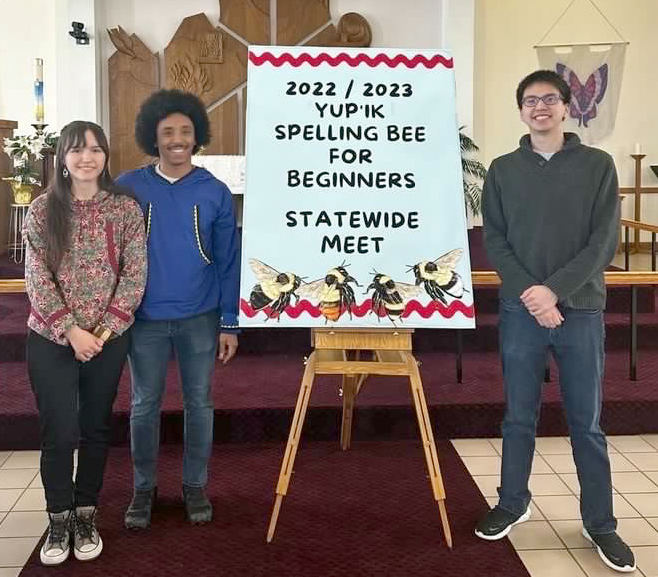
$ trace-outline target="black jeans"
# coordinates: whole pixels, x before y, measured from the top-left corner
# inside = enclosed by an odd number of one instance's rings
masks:
[[[101,353],[86,363],[76,361],[72,347],[59,345],[30,330],[27,341],[27,359],[29,376],[39,412],[41,447],[41,475],[45,491],[48,512],[57,513],[79,506],[96,505],[98,495],[102,486],[110,439],[112,408],[116,395],[121,374],[127,356],[129,341],[128,333],[107,342]],[[73,468],[73,452],[78,445],[78,463],[75,485],[72,480]]]

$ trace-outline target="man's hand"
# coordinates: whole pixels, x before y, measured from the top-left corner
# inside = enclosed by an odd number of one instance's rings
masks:
[[[521,294],[520,298],[523,303],[531,314],[536,317],[543,315],[553,309],[557,303],[558,299],[556,295],[547,287],[543,285],[533,285],[527,289]]]
[[[66,332],[66,336],[74,351],[76,359],[82,362],[86,362],[90,360],[97,354],[101,352],[103,347],[104,341],[76,325],[75,325]]]
[[[534,315],[537,322],[540,326],[547,328],[555,328],[561,325],[564,319],[561,313],[558,308],[554,305],[549,311],[539,315]]]
[[[220,333],[218,340],[218,357],[225,365],[234,357],[238,347],[238,338],[236,334]]]

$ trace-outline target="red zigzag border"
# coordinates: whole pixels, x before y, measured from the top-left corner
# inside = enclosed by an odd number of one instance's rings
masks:
[[[425,306],[415,299],[408,302],[401,318],[407,318],[414,312],[426,320],[438,312],[443,318],[451,318],[459,312],[468,318],[473,318],[475,314],[474,306],[465,304],[458,300],[452,301],[448,307],[437,301],[432,301]],[[295,319],[306,313],[314,318],[318,318],[322,314],[318,306],[312,304],[304,298],[295,306],[289,305],[284,311],[288,317]],[[251,319],[260,312],[264,312],[269,317],[271,313],[270,307],[266,307],[261,311],[257,311],[252,308],[248,301],[241,299],[240,307],[243,314]],[[352,315],[360,318],[372,311],[372,299],[367,299],[362,303],[351,308]],[[380,316],[385,316],[383,312]]]
[[[271,52],[266,51],[259,55],[250,51],[248,56],[250,61],[257,66],[267,63],[279,68],[285,64],[295,67],[299,67],[303,64],[308,64],[314,68],[324,63],[334,67],[343,64],[353,67],[363,64],[373,67],[383,64],[391,68],[401,65],[411,68],[422,66],[430,69],[442,64],[445,68],[453,68],[453,59],[438,54],[428,58],[422,55],[417,55],[410,59],[403,55],[399,54],[392,58],[385,54],[379,54],[373,57],[363,54],[352,56],[345,53],[339,53],[336,57],[323,52],[313,57],[307,53],[303,53],[297,56],[293,56],[289,53],[284,53],[279,56],[274,56]]]

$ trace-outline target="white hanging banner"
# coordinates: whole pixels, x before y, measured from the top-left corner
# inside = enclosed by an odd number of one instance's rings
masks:
[[[455,82],[451,55],[435,50],[253,46],[249,48],[245,198],[243,227],[240,326],[355,327],[435,327],[468,328],[475,326],[455,98]]]
[[[613,131],[615,123],[624,69],[626,46],[626,42],[607,45],[536,46],[540,68],[556,71],[570,86],[572,94],[565,130],[577,133],[584,143],[593,144],[599,142]]]

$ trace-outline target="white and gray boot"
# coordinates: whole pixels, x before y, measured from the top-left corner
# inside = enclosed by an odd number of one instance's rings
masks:
[[[76,507],[75,513],[74,530],[74,554],[76,559],[84,561],[94,559],[99,556],[102,551],[103,543],[96,526],[96,514],[97,510],[95,506],[85,506],[83,507]]]
[[[58,565],[64,562],[68,558],[70,550],[71,510],[58,513],[48,513],[50,522],[46,539],[40,551],[40,560],[45,565]]]

